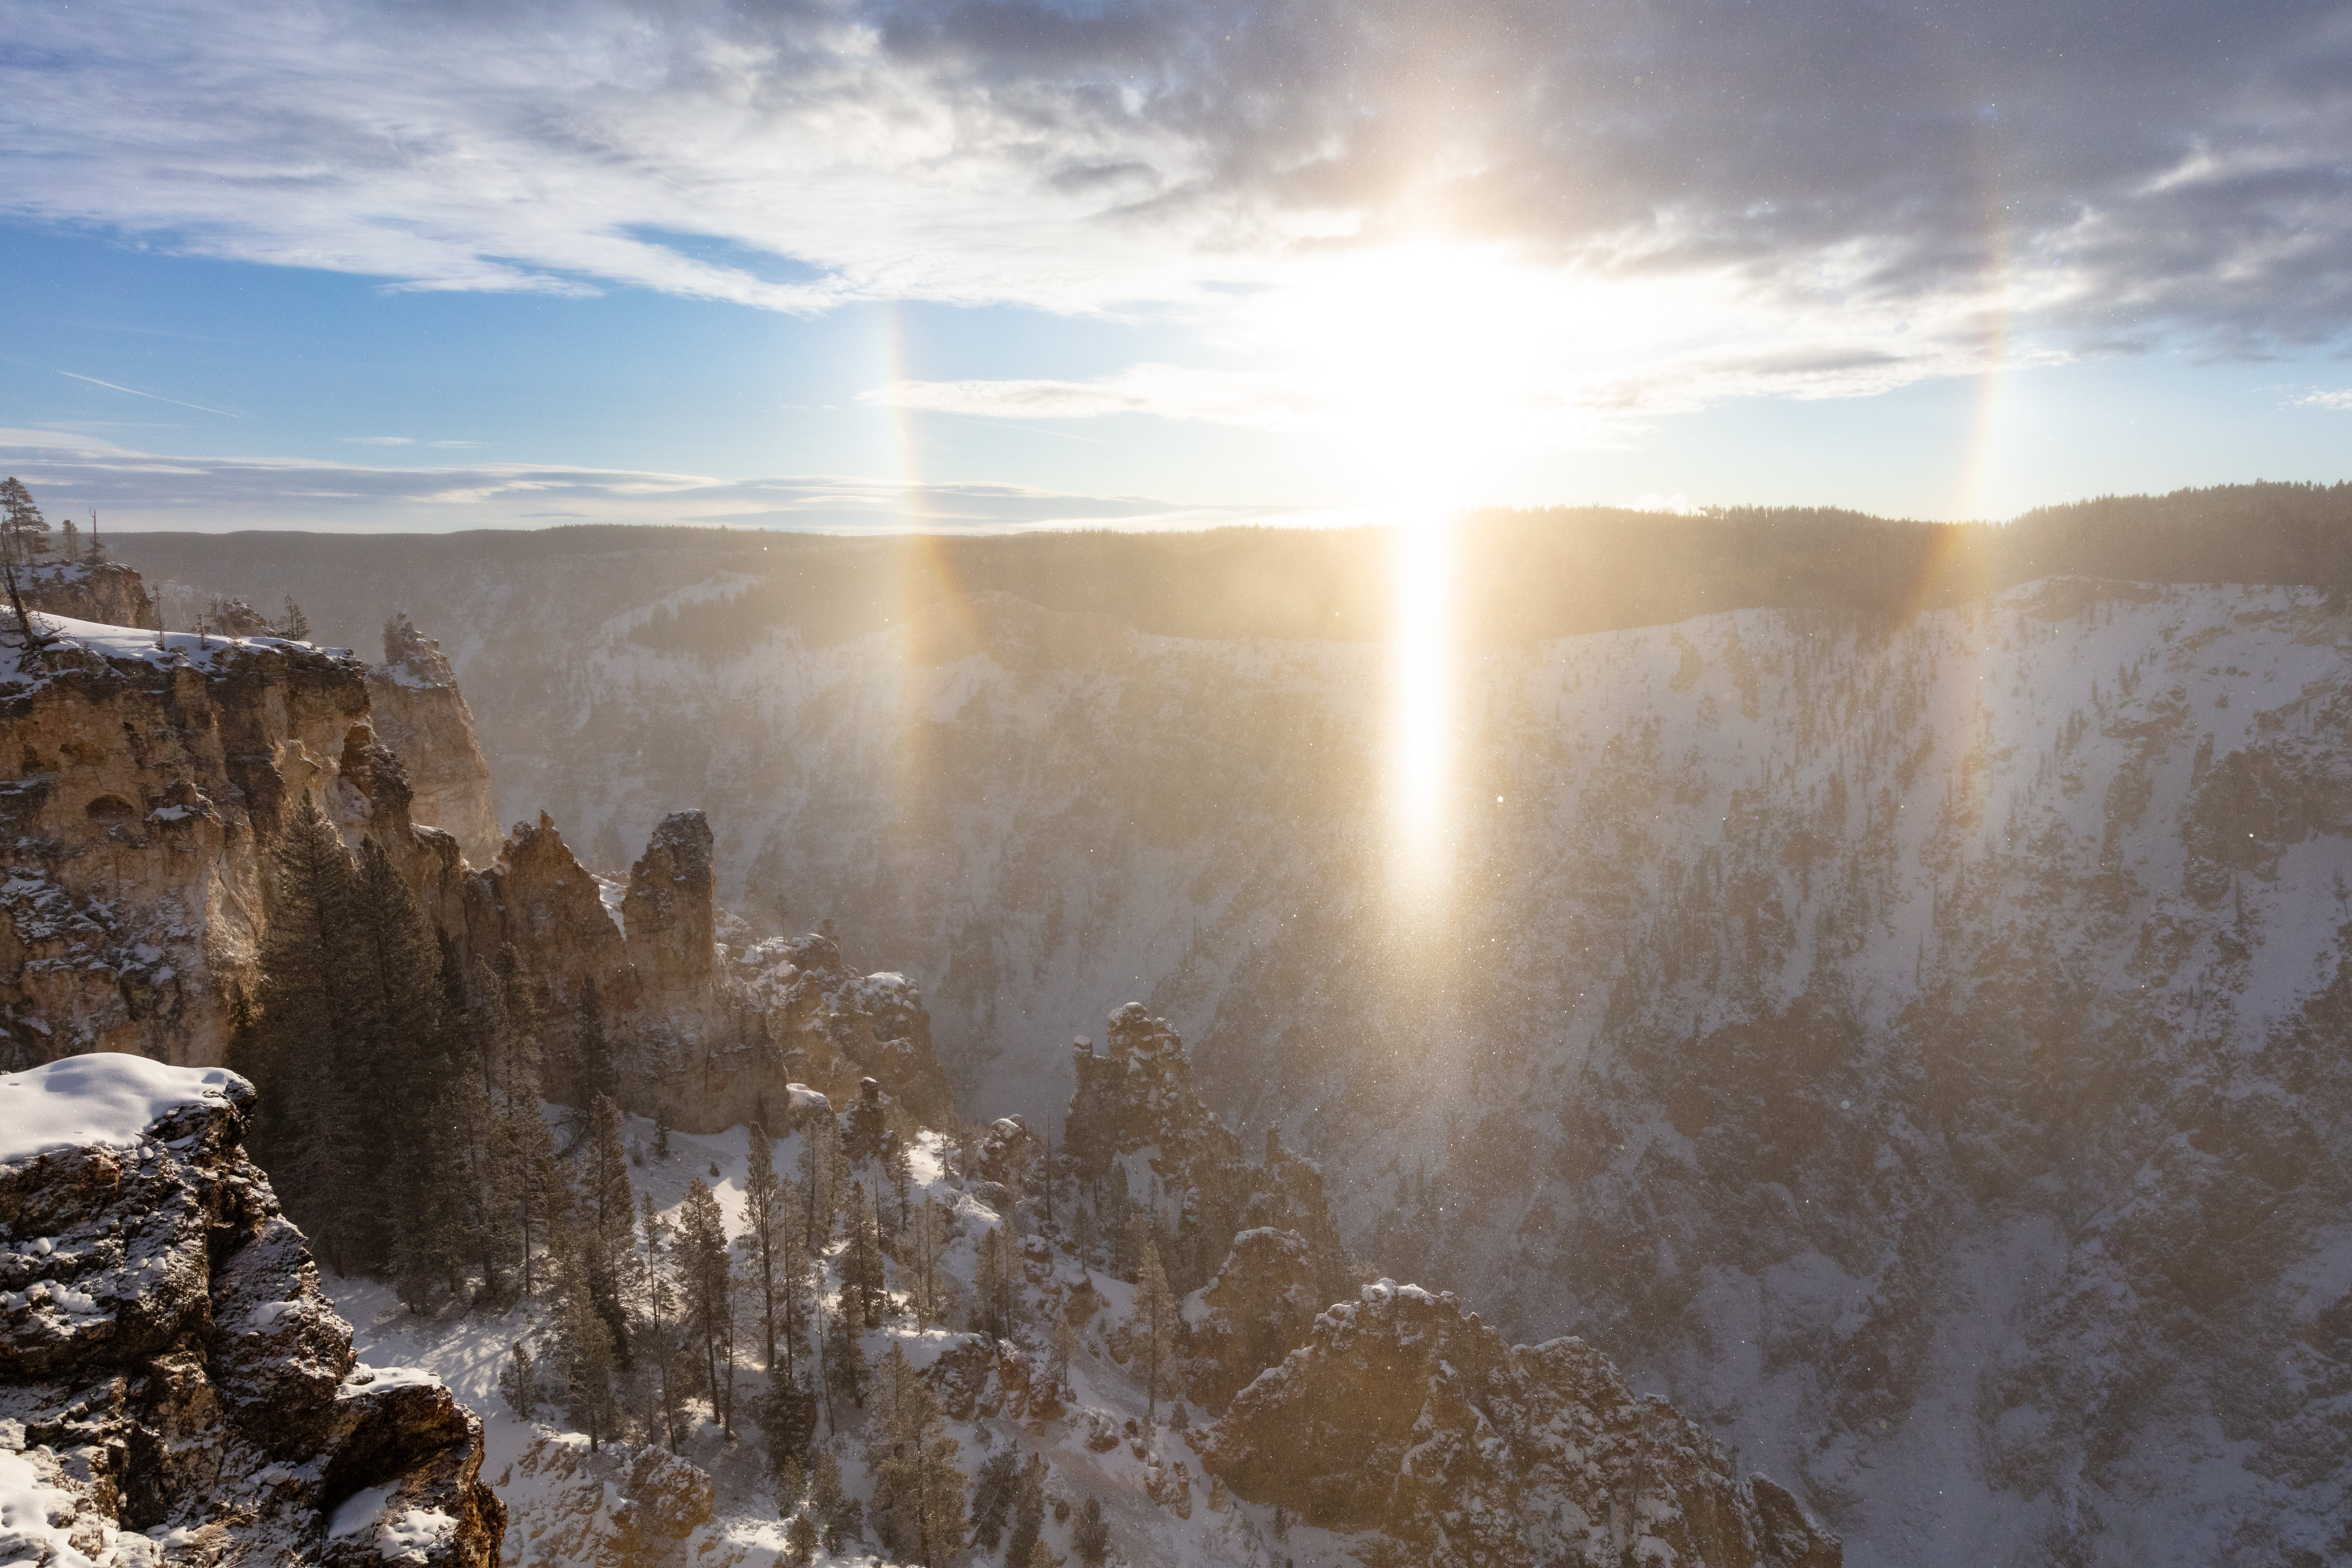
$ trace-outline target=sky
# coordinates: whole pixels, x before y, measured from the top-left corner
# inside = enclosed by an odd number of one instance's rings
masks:
[[[1763,0],[672,0],[660,4],[5,2],[0,88],[0,459],[58,516],[97,509],[110,527],[446,529],[622,520],[866,530],[1348,521],[1485,504],[1838,505],[1900,517],[1997,517],[2084,496],[2255,479],[2344,479],[2352,425],[2352,5]]]

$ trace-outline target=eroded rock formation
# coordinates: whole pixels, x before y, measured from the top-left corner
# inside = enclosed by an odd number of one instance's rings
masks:
[[[479,1478],[481,1425],[430,1373],[356,1365],[349,1328],[324,1298],[307,1246],[239,1145],[254,1090],[226,1069],[173,1068],[127,1055],[81,1056],[0,1079],[0,1474],[26,1502],[0,1524],[0,1558],[102,1565],[409,1563],[458,1568],[496,1568],[504,1508]]]
[[[1741,1480],[1722,1449],[1659,1398],[1635,1396],[1608,1361],[1579,1339],[1511,1347],[1454,1299],[1383,1280],[1318,1316],[1307,1342],[1239,1393],[1208,1437],[1204,1463],[1240,1497],[1283,1504],[1307,1522],[1339,1531],[1381,1530],[1396,1546],[1396,1563],[1512,1568],[1659,1561],[1727,1568],[1832,1568],[1843,1560],[1839,1541],[1810,1522],[1786,1491],[1760,1476]]]
[[[415,817],[453,835],[466,857],[478,867],[497,858],[501,842],[488,766],[480,749],[473,719],[449,661],[435,640],[425,638],[405,616],[398,616],[385,626],[384,664],[369,668],[366,680],[375,731],[407,763]]]
[[[827,938],[767,944],[721,963],[709,830],[698,812],[674,813],[658,826],[614,918],[604,892],[545,814],[500,840],[488,823],[488,779],[463,701],[440,649],[401,618],[386,630],[387,665],[275,637],[162,634],[62,619],[47,648],[0,650],[0,831],[13,846],[0,875],[0,1067],[23,1068],[76,1052],[125,1050],[179,1064],[221,1064],[239,1006],[254,994],[269,913],[272,857],[294,805],[312,795],[349,845],[370,837],[384,847],[467,969],[511,945],[538,995],[557,1068],[546,1087],[565,1093],[564,1055],[593,1002],[621,1068],[622,1098],[681,1127],[716,1129],[788,1103],[794,1080],[845,1099],[869,1072],[919,1117],[949,1110],[919,994],[899,975],[853,975]],[[143,595],[134,573],[102,566],[54,576],[98,605]]]

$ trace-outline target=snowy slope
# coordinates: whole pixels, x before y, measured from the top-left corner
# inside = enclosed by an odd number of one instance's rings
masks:
[[[671,1508],[690,1490],[625,1447],[608,1445],[603,1461],[589,1461],[585,1435],[519,1419],[499,1393],[499,1374],[514,1342],[541,1334],[540,1312],[528,1302],[502,1317],[452,1310],[432,1319],[411,1315],[384,1285],[330,1279],[327,1284],[363,1359],[415,1365],[438,1373],[485,1421],[487,1455],[481,1469],[509,1507],[503,1561],[518,1568],[593,1560],[627,1563],[629,1503]],[[1116,1550],[1135,1568],[1264,1564],[1273,1552],[1271,1511],[1220,1494],[1217,1507],[1189,1437],[1167,1428],[1164,1388],[1159,1433],[1148,1443],[1127,1436],[1126,1424],[1145,1416],[1145,1391],[1106,1350],[1102,1331],[1128,1315],[1132,1288],[1100,1274],[1086,1275],[1066,1257],[1046,1279],[1033,1272],[1024,1295],[1030,1325],[1045,1288],[1068,1288],[1086,1277],[1106,1302],[1072,1363],[1068,1415],[1050,1421],[975,1415],[948,1422],[967,1474],[1002,1446],[1044,1454],[1052,1467],[1047,1497],[1101,1499]],[[739,1415],[739,1436],[730,1443],[709,1418],[698,1419],[680,1455],[712,1479],[709,1518],[677,1541],[650,1532],[663,1552],[650,1560],[757,1568],[785,1561],[785,1537],[757,1429]],[[672,1160],[633,1165],[630,1182],[674,1221],[691,1179],[703,1178],[718,1194],[730,1234],[741,1228],[747,1138],[740,1127],[715,1136],[668,1133]],[[943,1264],[968,1294],[981,1232],[1003,1220],[950,1173],[937,1135],[927,1133],[912,1154],[913,1193],[953,1208],[960,1232]],[[895,1342],[919,1368],[973,1344],[971,1336],[901,1318],[865,1337],[866,1362],[876,1366]],[[1352,1565],[1344,1539],[1302,1526],[1287,1529],[1278,1553],[1303,1568]],[[858,1458],[864,1416],[845,1407],[833,1442],[848,1490],[866,1496],[871,1488]],[[652,1149],[656,1124],[632,1117],[625,1131],[634,1148]],[[1069,1556],[1069,1523],[1048,1516],[1045,1535],[1057,1553]],[[775,1168],[791,1173],[800,1153],[798,1134],[775,1144]],[[738,1411],[751,1407],[763,1375],[739,1373]],[[878,1564],[870,1542],[819,1563]],[[1107,1452],[1088,1448],[1085,1438],[1098,1428],[1121,1435]],[[1191,1483],[1181,1512],[1171,1483],[1181,1462]],[[824,1287],[830,1300],[839,1289],[837,1242]],[[649,1479],[643,1497],[628,1498],[631,1475]]]
[[[1480,654],[1458,671],[1452,903],[1437,921],[1398,921],[1386,874],[1384,650],[1359,644],[1181,642],[979,595],[938,624],[814,649],[779,637],[734,659],[652,654],[627,640],[633,611],[576,645],[564,722],[528,737],[486,735],[505,789],[567,801],[583,837],[606,822],[628,843],[683,800],[709,811],[733,901],[802,926],[829,914],[856,954],[903,968],[923,986],[940,1049],[980,1112],[1059,1104],[1067,1041],[1131,995],[1184,1029],[1212,1101],[1249,1130],[1273,1124],[1324,1162],[1351,1234],[1384,1270],[1465,1289],[1521,1339],[1577,1331],[1801,1488],[1864,1563],[2263,1559],[2284,1550],[2336,1551],[2347,1457],[2336,1422],[2352,1325],[2339,962],[2352,900],[2352,763],[2346,617],[2315,592],[2051,581],[1889,626],[1761,610]]]

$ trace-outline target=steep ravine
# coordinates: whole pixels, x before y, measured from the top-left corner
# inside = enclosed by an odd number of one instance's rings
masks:
[[[2342,1554],[2352,1268],[2340,969],[2352,859],[2346,617],[2315,590],[2048,581],[1906,620],[1761,611],[1480,651],[1457,667],[1452,902],[1401,921],[1383,860],[1386,651],[1370,643],[1185,641],[987,593],[929,607],[910,625],[826,645],[780,632],[732,654],[666,653],[639,637],[664,610],[726,600],[731,579],[684,574],[582,596],[589,563],[485,575],[443,634],[485,721],[484,744],[512,805],[551,802],[607,870],[679,804],[707,812],[726,899],[779,931],[833,917],[846,950],[903,969],[926,996],[936,1047],[974,1110],[1038,1111],[1065,1097],[1067,1045],[1112,997],[1136,996],[1192,1039],[1209,1100],[1252,1135],[1269,1125],[1323,1162],[1349,1236],[1390,1274],[1461,1290],[1517,1339],[1577,1331],[1794,1488],[1843,1532],[1855,1562],[2259,1562]]]

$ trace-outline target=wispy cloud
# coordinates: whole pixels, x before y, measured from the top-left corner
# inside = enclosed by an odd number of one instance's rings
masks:
[[[2352,411],[2352,390],[2315,391],[2295,400],[2297,405],[2339,411]]]
[[[414,437],[393,436],[372,436],[368,437],[347,437],[341,439],[346,443],[374,447],[389,447],[415,445]]]
[[[91,437],[42,430],[0,429],[0,460],[53,510],[98,507],[114,528],[131,530],[327,528],[432,531],[586,521],[716,524],[844,532],[1010,531],[1049,527],[1181,528],[1257,521],[1323,521],[1321,514],[1272,507],[1187,505],[1148,497],[1074,494],[1011,484],[906,485],[856,476],[808,476],[729,479],[691,474],[513,464],[394,469],[312,461],[166,456],[131,450]]]
[[[2093,0],[2002,0],[1970,7],[1861,7],[1826,0],[1694,10],[1633,0],[1478,0],[1434,8],[1414,0],[1119,0],[1070,8],[1023,0],[679,0],[657,6],[586,0],[561,16],[518,0],[419,10],[345,0],[118,0],[100,6],[17,6],[0,77],[0,209],[29,220],[100,226],[184,252],[381,276],[399,288],[591,293],[617,284],[802,312],[859,298],[1011,302],[1079,312],[1171,304],[1213,318],[1234,287],[1284,282],[1302,259],[1417,235],[1510,247],[1531,264],[1616,279],[1719,276],[1758,307],[1798,315],[1970,297],[2023,333],[2090,348],[2186,339],[2227,352],[2340,339],[2351,316],[2352,23],[2337,0],[2142,9],[2125,28]]]

